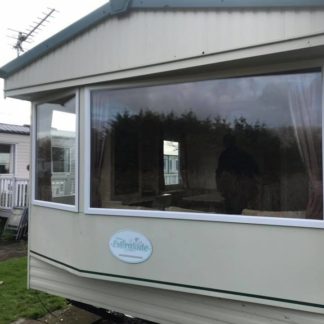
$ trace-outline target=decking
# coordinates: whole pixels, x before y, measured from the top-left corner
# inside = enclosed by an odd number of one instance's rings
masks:
[[[28,204],[28,179],[19,178],[9,175],[0,175],[0,209],[26,208]]]

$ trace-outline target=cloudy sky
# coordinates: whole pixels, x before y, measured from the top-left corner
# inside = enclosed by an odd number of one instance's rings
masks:
[[[26,1],[22,0],[1,1],[0,8],[0,67],[12,60],[16,58],[16,51],[11,47],[16,41],[8,36],[16,36],[17,33],[11,32],[8,28],[24,32],[37,18],[45,15],[41,13],[48,11],[48,8],[55,8],[57,11],[47,25],[34,37],[35,41],[31,44],[26,44],[26,48],[31,48],[89,13],[109,1],[107,0],[84,0],[80,1],[72,0],[30,0]],[[25,101],[4,98],[3,89],[3,80],[0,78],[0,123],[6,123],[22,125],[30,123],[30,103]]]

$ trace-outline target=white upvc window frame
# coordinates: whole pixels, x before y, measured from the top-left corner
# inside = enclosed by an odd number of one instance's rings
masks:
[[[79,123],[79,112],[80,94],[79,89],[75,89],[77,90],[61,93],[59,95],[47,97],[40,101],[33,102],[32,107],[32,123],[34,127],[32,127],[32,159],[31,163],[32,171],[31,205],[57,209],[74,212],[79,212],[79,136],[79,130],[80,132]],[[44,103],[73,95],[75,96],[75,109],[76,119],[75,130],[76,134],[75,141],[75,201],[74,205],[71,205],[47,201],[39,200],[35,198],[36,190],[35,191],[36,181],[36,156],[37,134],[37,106]],[[52,165],[51,168],[52,171]]]
[[[83,159],[85,164],[84,187],[84,214],[96,215],[149,218],[156,218],[182,220],[207,221],[213,222],[232,223],[262,225],[307,228],[324,229],[324,220],[300,219],[272,217],[238,215],[218,214],[214,214],[187,212],[181,212],[150,210],[117,209],[109,208],[95,208],[90,206],[91,166],[91,91],[107,89],[105,90],[123,89],[148,86],[163,84],[169,84],[188,81],[188,80],[174,80],[171,78],[166,82],[142,82],[119,85],[91,86],[85,88],[85,116],[84,120],[85,140],[85,147]],[[321,70],[322,90],[322,164],[324,176],[324,82],[324,62],[320,63],[316,62],[303,67],[297,65],[286,68],[283,66],[272,71],[259,69],[261,71],[248,73],[245,71],[240,76],[246,76],[260,74],[283,73],[287,73],[303,69],[307,70],[316,68]],[[189,79],[191,81],[231,77],[232,76],[237,77],[240,75],[215,76],[211,76],[203,78]]]

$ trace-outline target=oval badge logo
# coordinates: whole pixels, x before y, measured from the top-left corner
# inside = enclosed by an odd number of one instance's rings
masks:
[[[129,230],[123,230],[114,234],[111,238],[109,242],[109,246],[112,253],[115,257],[124,262],[129,263],[139,263],[144,262],[149,259],[152,253],[152,246],[150,241],[143,235],[139,233]]]

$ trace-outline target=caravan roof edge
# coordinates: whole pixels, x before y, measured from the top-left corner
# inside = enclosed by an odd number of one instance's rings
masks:
[[[85,32],[109,17],[124,14],[133,9],[194,9],[241,8],[278,8],[293,7],[297,8],[310,7],[324,7],[324,0],[265,0],[261,1],[257,0],[200,0],[199,2],[195,0],[112,0],[64,29],[33,48],[29,51],[18,57],[0,68],[0,78],[5,79],[52,51],[66,43],[75,37]]]

